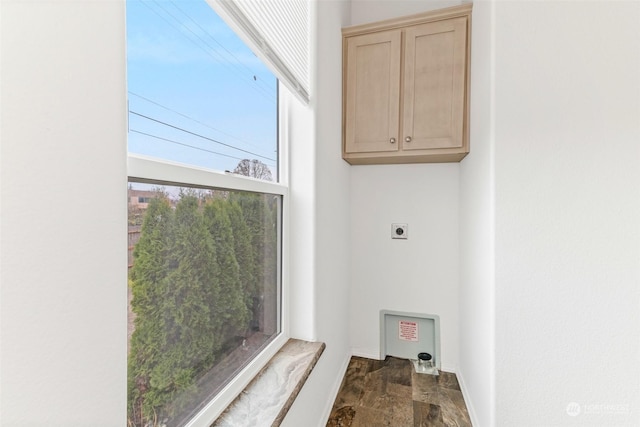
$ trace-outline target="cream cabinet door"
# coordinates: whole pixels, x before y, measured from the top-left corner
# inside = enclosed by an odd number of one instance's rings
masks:
[[[465,67],[467,52],[466,18],[456,18],[419,25],[406,29],[406,38],[404,65],[403,114],[401,143],[403,150],[419,150],[463,147],[465,95]]]
[[[401,64],[401,30],[392,30],[348,38],[346,49],[347,72],[345,78],[345,153],[382,152],[397,151],[399,144],[400,72]]]

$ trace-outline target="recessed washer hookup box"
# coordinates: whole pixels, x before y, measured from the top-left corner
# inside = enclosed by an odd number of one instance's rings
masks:
[[[381,326],[380,353],[381,360],[388,356],[413,360],[417,358],[417,354],[425,352],[431,354],[434,360],[434,365],[437,369],[441,369],[440,350],[440,321],[438,315],[401,312],[385,310],[380,310],[380,317]]]

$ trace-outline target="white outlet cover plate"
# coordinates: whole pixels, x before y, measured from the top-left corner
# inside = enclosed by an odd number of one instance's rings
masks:
[[[391,238],[394,239],[408,239],[408,224],[404,223],[393,223],[391,227]]]

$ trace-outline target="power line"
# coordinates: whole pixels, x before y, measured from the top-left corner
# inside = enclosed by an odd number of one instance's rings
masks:
[[[221,153],[216,152],[202,148],[183,143],[173,140],[139,131],[134,129],[130,129],[129,132],[131,132],[143,135],[168,142],[183,146],[202,151],[214,154],[231,158],[238,160],[244,160],[244,159],[237,157]]]
[[[206,123],[189,116],[157,102],[138,94],[128,90],[128,93],[144,100],[150,103],[172,112],[176,114],[192,121],[201,125],[209,128],[224,135],[234,139],[238,141],[258,149],[262,148],[256,145],[214,127]]]
[[[176,30],[181,33],[192,43],[197,47],[202,50],[208,55],[215,59],[212,54],[216,54],[222,61],[230,64],[231,63],[227,60],[211,46],[190,28],[185,25],[174,15],[157,2],[154,0],[153,2],[168,15],[186,30],[192,34],[206,46],[210,49],[209,50],[205,49],[182,31],[153,9],[144,2],[143,3],[150,9]],[[273,95],[266,92],[261,86],[248,85],[270,101],[274,102]],[[233,72],[233,70],[229,70],[233,76],[238,76],[238,74]],[[242,83],[247,83],[241,79]],[[228,68],[224,63],[223,65]]]
[[[275,159],[271,158],[246,150],[225,143],[206,136],[195,133],[185,129],[179,127],[151,117],[129,110],[129,113],[146,119],[178,130],[192,135],[227,147],[233,149],[256,156],[265,159],[270,160],[275,162]]]
[[[257,85],[263,85],[262,80],[257,80],[256,75],[257,73],[252,70],[248,65],[243,62],[232,52],[228,49],[221,43],[208,31],[204,28],[187,13],[182,10],[174,1],[169,2],[179,11],[192,22],[205,34],[222,49],[228,53],[236,62],[240,66],[244,67],[249,73],[249,76],[252,76]],[[265,89],[271,93],[271,88],[267,86]],[[233,61],[228,61],[231,63]]]

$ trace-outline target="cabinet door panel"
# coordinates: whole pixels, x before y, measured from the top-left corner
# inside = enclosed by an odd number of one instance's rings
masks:
[[[383,33],[368,34],[350,38],[347,43],[347,59],[345,118],[345,152],[350,153],[396,151],[398,148],[398,139],[400,91],[401,31],[388,31]]]
[[[421,149],[454,148],[463,146],[463,119],[464,115],[466,40],[466,18],[458,18],[449,20],[424,24],[408,29],[406,33],[404,103],[402,146],[403,150]],[[411,142],[405,142],[408,136]]]

